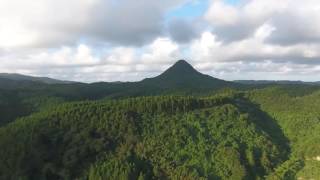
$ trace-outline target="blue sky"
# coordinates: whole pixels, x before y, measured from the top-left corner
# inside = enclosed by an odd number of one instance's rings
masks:
[[[170,19],[171,18],[178,18],[176,17],[183,18],[190,18],[202,16],[207,10],[209,6],[210,3],[209,0],[196,0],[185,4],[182,6],[173,10],[167,14],[166,18]],[[224,2],[230,5],[238,5],[240,2],[240,0],[224,0]]]
[[[240,3],[240,0],[224,0],[225,2],[232,5],[236,5]]]
[[[190,2],[176,8],[168,13],[166,16],[167,19],[178,18],[192,18],[202,16],[206,11],[208,7],[209,3],[209,1],[207,0],[202,0],[198,1]]]
[[[199,17],[203,15],[207,10],[209,6],[210,2],[210,0],[196,0],[185,4],[182,6],[171,11],[166,15],[166,19],[177,18],[190,18]],[[240,0],[224,0],[224,2],[230,5],[234,5],[235,6],[239,4],[240,2]]]

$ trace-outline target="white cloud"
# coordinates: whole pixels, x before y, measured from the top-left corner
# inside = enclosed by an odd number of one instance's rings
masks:
[[[97,54],[93,53],[94,48],[84,44],[81,44],[75,47],[66,46],[54,51],[51,50],[28,52],[16,55],[14,52],[5,56],[0,56],[0,71],[13,73],[14,72],[45,76],[50,75],[53,77],[81,81],[88,81],[90,82],[98,80],[110,81],[125,80],[140,80],[149,75],[155,75],[166,68],[181,56],[179,46],[174,42],[167,38],[162,38],[160,37],[153,41],[152,43],[141,48],[115,47],[110,49],[102,54],[101,52]],[[124,78],[127,74],[128,78]]]
[[[228,4],[224,1],[218,0],[212,0],[210,7],[206,14],[205,18],[212,26],[213,30],[218,36],[220,38],[227,42],[245,39],[253,35],[258,28],[267,23],[274,28],[269,38],[269,41],[276,44],[287,45],[306,42],[319,41],[320,39],[320,22],[314,20],[320,18],[320,3],[316,0],[309,0],[305,1],[297,0],[251,0],[245,1],[239,5],[236,6]]]
[[[318,0],[245,0],[235,6],[220,0],[212,0],[204,16],[192,19],[179,17],[181,19],[165,19],[165,14],[172,9],[192,0],[171,0],[157,1],[143,0],[139,1],[127,0],[71,0],[67,1],[57,0],[35,0],[31,1],[5,0],[0,0],[0,71],[21,73],[81,81],[133,81],[156,75],[179,59],[185,58],[203,72],[225,79],[292,79],[319,80],[320,62],[320,20],[320,4]]]
[[[164,27],[164,16],[167,11],[188,1],[189,0],[168,0],[160,1],[138,0],[140,1],[124,0],[115,1],[113,0],[70,0],[66,1],[62,0],[27,0],[23,1],[17,0],[0,0],[0,47],[6,48],[21,47],[42,47],[59,46],[69,44],[74,44],[81,40],[97,42],[103,42],[120,45],[142,45],[147,42],[150,42],[158,36],[162,34]]]
[[[266,44],[264,40],[271,31],[268,25],[262,25],[257,31],[253,37],[247,39],[226,44],[218,40],[214,34],[209,32],[204,32],[200,39],[193,41],[190,48],[192,59],[197,68],[212,75],[225,79],[297,79],[301,79],[317,80],[318,76],[314,76],[315,72],[314,68],[320,65],[319,61],[320,57],[319,44],[304,44],[289,46],[283,46],[270,44]]]
[[[0,3],[0,46],[5,47],[17,47],[34,45],[36,46],[40,46],[44,44],[63,43],[67,42],[75,36],[74,32],[79,33],[75,30],[84,26],[89,17],[88,13],[90,12],[95,3],[93,0],[71,0],[67,1],[57,0],[34,0],[30,1],[8,0],[2,0]]]
[[[145,53],[142,54],[141,59],[143,63],[151,64],[156,63],[164,63],[173,62],[173,60],[175,60],[179,59],[180,56],[181,58],[181,52],[180,52],[178,44],[174,43],[174,42],[167,38],[158,38],[151,44],[147,47],[145,49]]]
[[[119,47],[115,48],[108,53],[106,58],[105,59],[106,63],[111,64],[123,65],[127,65],[134,64],[137,60],[137,55],[135,49],[133,48],[132,48]]]
[[[240,17],[238,9],[236,7],[227,4],[222,1],[213,1],[209,8],[208,12],[205,15],[205,19],[207,20],[215,26],[220,26],[233,25],[237,22]]]
[[[249,62],[252,61],[271,60],[276,63],[279,61],[286,61],[298,63],[297,60],[303,63],[308,64],[307,58],[320,58],[319,50],[320,44],[304,44],[289,46],[283,46],[271,44],[267,44],[263,41],[270,32],[269,27],[264,25],[259,28],[255,36],[247,39],[226,44],[221,41],[217,40],[216,36],[212,33],[208,32],[203,33],[200,39],[194,41],[191,45],[191,54],[193,60],[206,61],[218,61],[222,62],[227,61],[245,61]]]

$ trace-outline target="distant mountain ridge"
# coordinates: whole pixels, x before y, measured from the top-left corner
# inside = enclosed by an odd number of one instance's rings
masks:
[[[42,77],[35,77],[16,74],[10,74],[0,73],[0,90],[10,90],[19,89],[24,91],[29,90],[35,93],[52,94],[56,97],[59,97],[76,100],[106,98],[129,97],[133,97],[143,95],[161,95],[171,93],[192,95],[190,94],[208,93],[228,88],[245,90],[255,88],[259,88],[274,85],[295,85],[308,86],[312,84],[294,83],[283,84],[266,81],[227,81],[220,79],[201,73],[194,68],[186,60],[180,60],[159,75],[151,78],[147,78],[137,82],[106,82],[84,83],[80,83],[68,81],[62,81],[50,78]]]
[[[67,81],[59,80],[55,79],[46,77],[41,77],[29,76],[20,74],[12,73],[0,73],[0,77],[1,79],[5,79],[17,81],[30,81],[42,83],[49,84],[66,84],[75,83],[71,81]]]
[[[271,84],[288,85],[304,85],[302,84],[309,85],[320,85],[320,81],[313,82],[299,81],[282,80],[236,80],[232,82],[234,82],[242,84],[251,85],[264,85]]]
[[[199,88],[216,88],[219,86],[226,86],[231,87],[247,85],[270,85],[274,84],[283,85],[291,85],[289,84],[298,85],[320,85],[320,81],[312,82],[299,81],[281,80],[241,80],[227,81],[210,76],[202,73],[198,71],[191,65],[185,60],[178,60],[177,62],[161,74],[155,77],[143,79],[142,81],[133,82],[119,81],[111,82],[107,82],[103,81],[90,83],[91,84],[99,84],[103,83],[116,85],[123,84],[130,84],[134,83],[143,84],[154,86],[161,86],[165,88],[194,87]],[[55,84],[67,84],[80,83],[74,81],[62,80],[46,77],[29,76],[21,74],[13,73],[0,73],[0,85],[10,84],[10,86],[15,86],[20,84],[24,86],[41,84],[42,83],[50,85]],[[18,82],[12,82],[14,81],[20,81]]]

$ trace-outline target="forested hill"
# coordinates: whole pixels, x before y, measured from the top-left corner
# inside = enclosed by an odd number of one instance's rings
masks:
[[[77,178],[90,179],[184,179],[256,179],[261,178],[270,173],[282,162],[286,160],[289,151],[287,139],[282,135],[280,128],[276,126],[270,117],[245,100],[232,96],[222,96],[202,98],[171,96],[148,97],[111,101],[71,103],[59,106],[50,110],[35,114],[29,117],[20,119],[0,130],[0,175],[1,179],[73,179]],[[266,121],[267,127],[256,121]],[[269,130],[269,126],[275,128]]]
[[[109,179],[243,179],[315,179],[320,177],[320,162],[318,158],[320,154],[320,114],[319,99],[320,90],[313,89],[285,87],[272,87],[263,89],[244,92],[228,91],[212,96],[203,97],[181,96],[163,96],[128,98],[120,100],[105,100],[68,103],[50,107],[30,116],[19,119],[12,123],[0,128],[0,179]]]

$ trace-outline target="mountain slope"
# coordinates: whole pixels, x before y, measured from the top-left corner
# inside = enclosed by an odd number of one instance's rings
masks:
[[[25,80],[14,80],[2,77],[0,77],[0,89],[4,89],[9,90],[16,89],[33,88],[37,87],[42,86],[43,83],[35,81]]]
[[[228,87],[234,87],[238,84],[230,82],[211,77],[211,76],[203,74],[194,69],[191,65],[184,60],[179,60],[172,66],[164,72],[158,76],[153,78],[149,78],[142,81],[141,83],[148,84],[146,85],[151,85],[164,88],[185,88],[206,89],[220,89]]]
[[[74,82],[68,81],[64,81],[50,78],[46,77],[40,77],[28,76],[19,74],[1,73],[0,74],[0,78],[5,79],[16,81],[29,81],[42,83],[49,84],[69,84]]]

